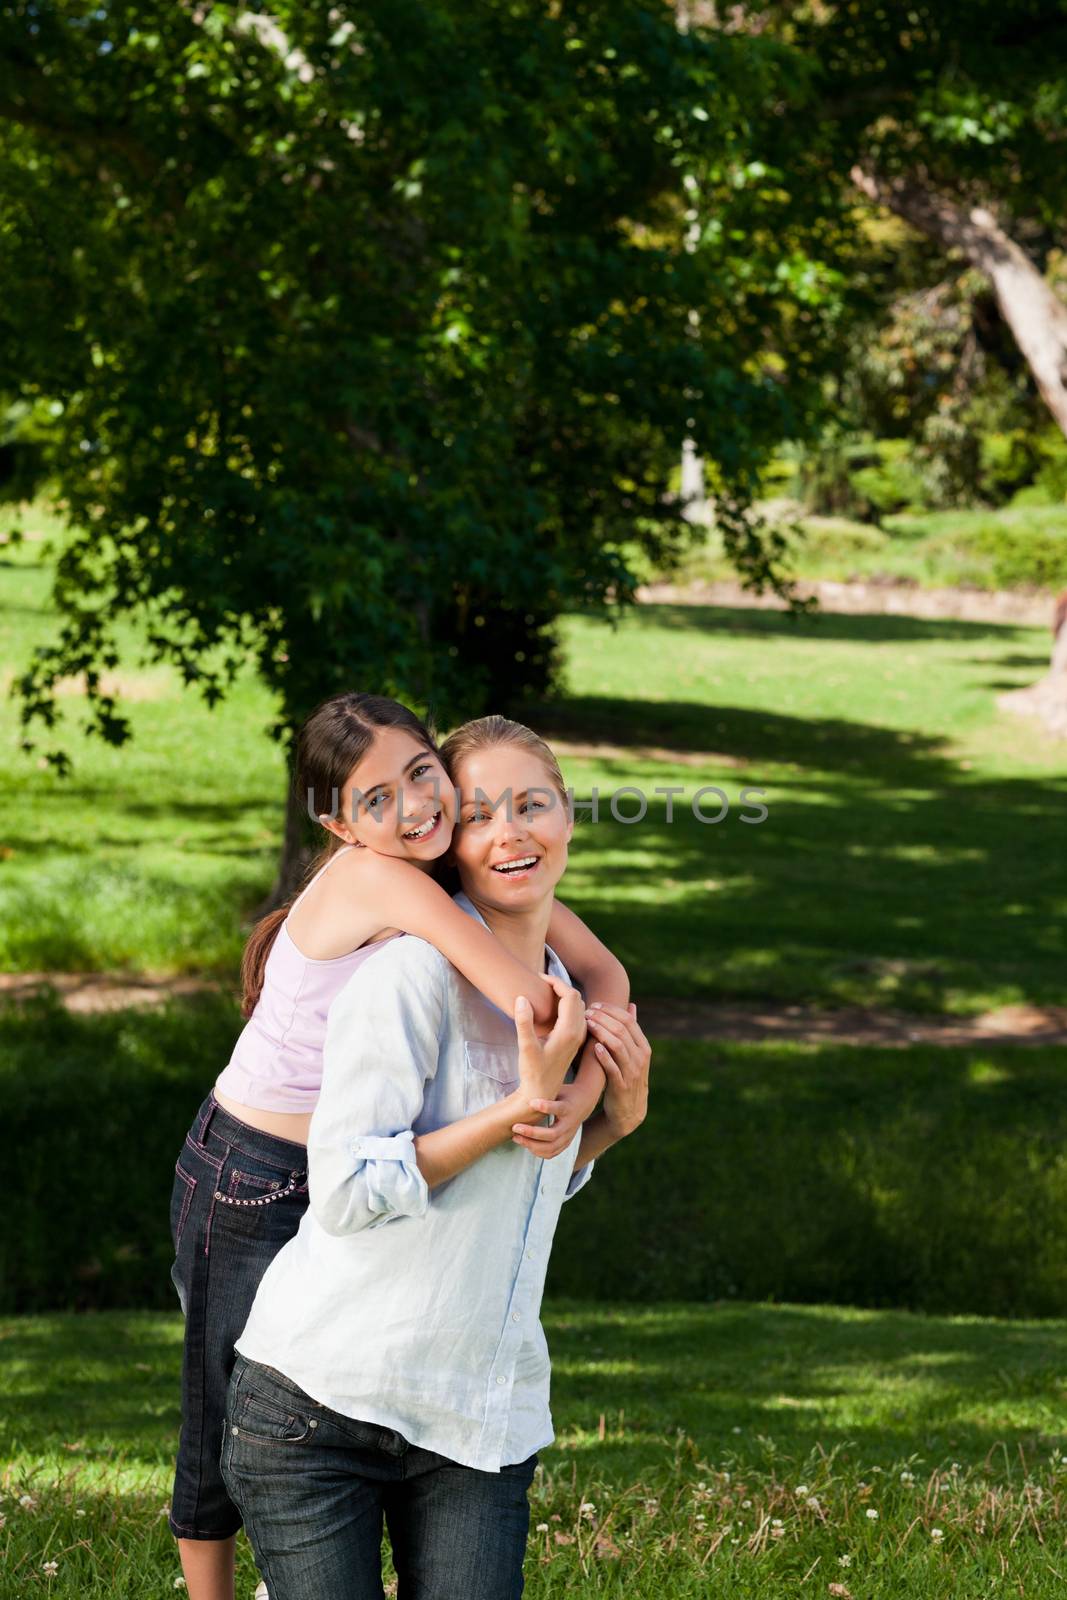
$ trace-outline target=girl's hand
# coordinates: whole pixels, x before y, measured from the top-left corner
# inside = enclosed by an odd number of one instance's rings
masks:
[[[617,1140],[634,1131],[646,1117],[648,1098],[648,1077],[652,1048],[637,1022],[635,1005],[631,1002],[626,1008],[606,1003],[595,1004],[586,1014],[589,1031],[596,1041],[596,1056],[608,1080],[603,1105],[603,1112],[607,1125]]]
[[[554,1157],[567,1148],[582,1125],[595,1108],[599,1097],[579,1088],[578,1082],[561,1086],[556,1099],[538,1099],[531,1101],[531,1111],[555,1117],[555,1121],[551,1126],[544,1124],[517,1123],[512,1127],[513,1142],[528,1150],[535,1156],[546,1159]]]
[[[557,977],[546,975],[546,980],[559,998],[556,1020],[547,1038],[543,1040],[538,1038],[533,1025],[531,1004],[523,994],[515,1002],[515,1021],[519,1047],[519,1097],[521,1104],[529,1106],[533,1100],[555,1099],[569,1066],[586,1033],[583,999],[580,992]]]

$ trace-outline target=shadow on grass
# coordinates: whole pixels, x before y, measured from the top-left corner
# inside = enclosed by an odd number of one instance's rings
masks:
[[[922,1454],[929,1469],[948,1457],[970,1465],[1004,1450],[995,1463],[1006,1476],[1019,1470],[1018,1447],[1030,1452],[1054,1437],[1063,1394],[1061,1324],[994,1324],[815,1308],[742,1305],[639,1307],[549,1300],[543,1315],[553,1362],[552,1401],[558,1449],[546,1453],[546,1465],[578,1455],[581,1469],[624,1484],[648,1477],[669,1462],[681,1432],[706,1459],[717,1464],[773,1465],[775,1455],[801,1462],[812,1448],[841,1449],[864,1467]],[[115,1311],[101,1316],[60,1316],[0,1322],[0,1388],[4,1390],[3,1445],[7,1456],[53,1457],[84,1474],[121,1465],[167,1470],[177,1443],[181,1319]],[[597,1438],[603,1413],[606,1437]]]
[[[627,627],[722,633],[738,636],[799,638],[864,643],[908,643],[1020,639],[1020,643],[1030,643],[1031,628],[996,622],[965,621],[948,618],[928,619],[881,613],[845,613],[817,610],[803,614],[743,607],[691,605],[659,602],[642,604],[626,614]],[[588,613],[592,620],[604,622],[602,613]]]
[[[1063,1422],[1062,1324],[956,1322],[891,1312],[849,1313],[818,1307],[734,1305],[636,1308],[551,1301],[544,1320],[554,1363],[554,1413],[561,1444],[595,1453],[598,1470],[605,1459],[625,1474],[641,1438],[683,1430],[710,1461],[752,1463],[778,1453],[801,1461],[811,1449],[845,1447],[854,1461],[891,1463],[915,1452],[925,1456],[927,1471],[946,1457],[977,1463],[1003,1447],[1018,1469],[1017,1447],[1029,1450],[1056,1440]],[[605,1441],[596,1440],[600,1414],[605,1417]]]
[[[547,736],[634,748],[634,758],[589,755],[614,785],[639,783],[649,801],[647,816],[634,824],[613,820],[602,778],[599,820],[580,809],[564,895],[632,969],[637,990],[658,995],[746,996],[829,1003],[879,1003],[920,1010],[978,1010],[1007,1001],[1062,1002],[1062,909],[1067,893],[1067,866],[1061,846],[1067,777],[982,778],[961,767],[939,739],[835,719],[813,720],[677,701],[663,703],[583,696],[527,709],[526,716]],[[706,761],[670,775],[686,792],[675,800],[671,824],[641,748],[707,752]],[[690,801],[708,783],[724,789],[733,809],[719,824],[695,820]],[[741,789],[764,788],[770,815],[759,825],[742,823]],[[724,768],[714,753],[740,753],[743,765]],[[719,803],[712,794],[702,804],[713,817]],[[637,808],[633,798],[619,803],[628,815]]]

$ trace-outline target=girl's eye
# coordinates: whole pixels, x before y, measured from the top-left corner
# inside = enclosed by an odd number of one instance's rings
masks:
[[[386,793],[382,792],[372,797],[367,803],[367,810],[373,810],[378,809],[385,804],[388,797]]]

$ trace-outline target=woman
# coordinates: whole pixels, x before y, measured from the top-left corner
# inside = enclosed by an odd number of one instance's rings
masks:
[[[537,1040],[525,996],[515,1002],[515,1026],[422,939],[398,939],[351,979],[329,1013],[322,1092],[308,1136],[310,1211],[263,1279],[238,1350],[228,1401],[222,1468],[274,1600],[378,1600],[382,1593],[380,1549],[383,1520],[388,1527],[403,1600],[508,1600],[521,1594],[529,1488],[539,1451],[553,1439],[548,1402],[549,1360],[538,1312],[559,1206],[588,1180],[593,1159],[643,1120],[650,1051],[632,1008],[604,1006],[585,1012],[545,937],[572,830],[564,781],[549,748],[527,728],[494,716],[462,728],[441,747],[461,802],[452,852],[463,890],[456,902],[469,917],[485,924],[531,973],[549,972],[560,994],[557,1022],[547,1041]],[[538,1163],[532,1102],[553,1094],[588,1026],[609,1085],[603,1108],[553,1161]]]
[[[295,1232],[307,1205],[306,1132],[318,1094],[328,1005],[358,968],[376,962],[398,932],[411,932],[432,943],[510,1015],[517,994],[526,994],[544,1026],[556,1016],[553,990],[457,906],[431,874],[453,838],[454,791],[428,728],[406,707],[388,698],[350,692],[327,700],[306,721],[298,739],[297,792],[311,801],[333,850],[301,896],[256,925],[243,962],[245,1028],[224,1071],[198,1113],[177,1161],[171,1215],[176,1257],[172,1274],[186,1318],[182,1384],[182,1425],[170,1515],[191,1600],[233,1600],[234,1540],[241,1521],[219,1471],[219,1446],[235,1341],[246,1321],[259,1280],[274,1255]],[[595,999],[627,999],[626,973],[567,908],[555,905],[551,936]],[[552,1107],[558,1125],[537,1131],[535,1150],[547,1158],[563,1147],[597,1101],[605,1079],[595,1060],[585,1059],[577,1080]]]

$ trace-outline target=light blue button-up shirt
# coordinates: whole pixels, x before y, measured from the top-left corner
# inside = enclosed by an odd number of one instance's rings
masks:
[[[308,1150],[310,1205],[294,1238],[282,1248],[265,1274],[237,1349],[248,1358],[281,1371],[314,1399],[344,1415],[395,1429],[410,1442],[467,1466],[490,1470],[525,1459],[554,1439],[549,1405],[550,1359],[539,1315],[547,1264],[561,1205],[589,1179],[593,1163],[573,1171],[581,1132],[559,1156],[545,1161],[509,1141],[430,1192],[415,1162],[413,1135],[438,1129],[504,1097],[519,1084],[515,1023],[460,975],[433,945],[412,936],[393,939],[354,973],[329,1010],[321,1096],[311,1122]],[[548,950],[548,971],[569,982],[563,964]],[[465,894],[456,904],[484,923]]]

